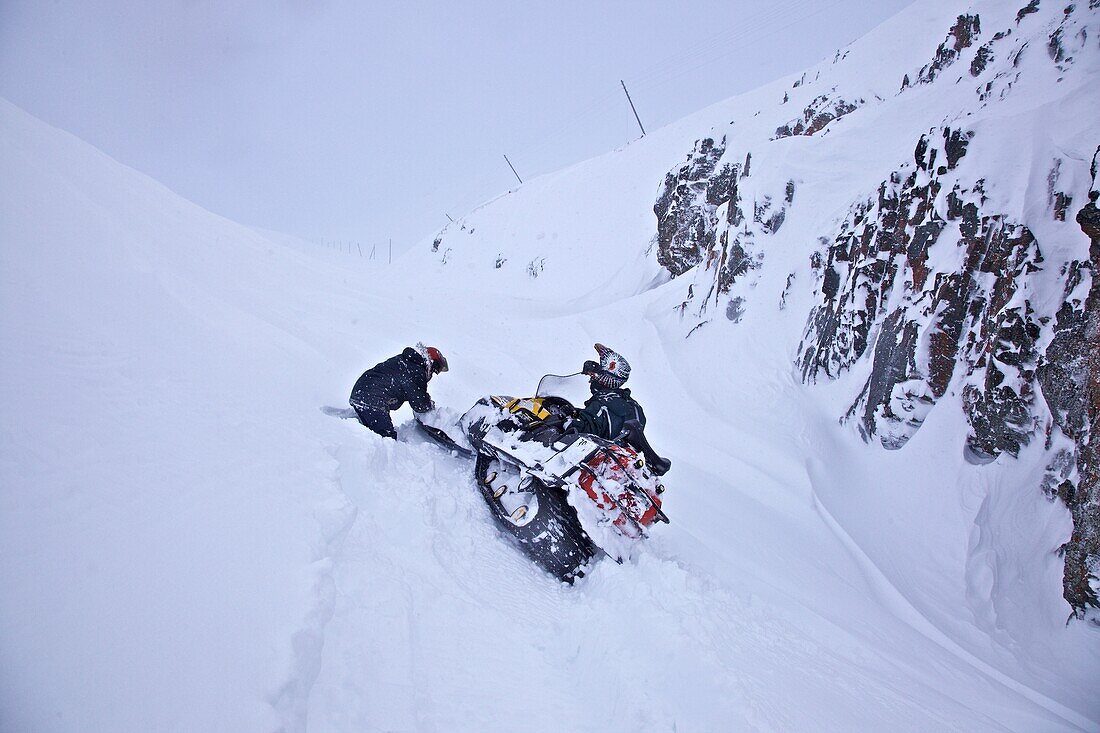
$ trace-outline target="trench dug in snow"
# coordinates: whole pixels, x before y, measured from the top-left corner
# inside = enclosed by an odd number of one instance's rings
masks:
[[[605,558],[575,587],[560,584],[531,565],[495,526],[471,479],[472,464],[424,441],[409,422],[400,427],[401,442],[381,440],[350,421],[335,451],[340,485],[358,509],[357,518],[334,557],[335,611],[326,629],[323,662],[309,700],[309,730],[556,728],[575,730],[708,729],[718,720],[734,729],[784,730],[822,727],[816,711],[828,709],[839,727],[876,728],[909,720],[915,728],[996,727],[996,719],[1088,722],[966,653],[921,616],[885,578],[811,492],[805,503],[774,496],[764,503],[749,494],[781,495],[784,489],[759,473],[747,492],[736,473],[725,479],[693,464],[701,457],[683,457],[671,477],[667,505],[674,524],[659,529],[633,560],[619,566]],[[706,486],[708,506],[690,510],[674,487]]]

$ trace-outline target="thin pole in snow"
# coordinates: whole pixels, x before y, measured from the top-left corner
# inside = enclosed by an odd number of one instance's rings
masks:
[[[362,257],[362,250],[360,245],[357,241],[356,243],[356,246],[358,250],[359,256]]]
[[[376,245],[372,245],[372,247],[370,255],[368,259],[373,261],[375,259],[376,247],[378,245],[374,244]]]
[[[506,161],[519,182],[521,184],[523,183],[522,179],[516,171],[516,170],[506,155],[503,156]]]
[[[445,211],[445,215],[451,223],[454,223],[454,219],[447,213]]]
[[[620,81],[637,122],[641,130],[643,138],[646,134],[645,131],[628,91],[623,80]]]
[[[392,238],[388,240],[389,244],[389,257],[388,264],[392,264]]]

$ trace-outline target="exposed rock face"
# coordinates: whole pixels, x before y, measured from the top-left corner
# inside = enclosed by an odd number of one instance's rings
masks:
[[[1072,449],[1056,452],[1048,471],[1048,490],[1053,491],[1068,505],[1073,517],[1075,527],[1070,540],[1063,548],[1065,557],[1064,596],[1079,617],[1089,606],[1100,607],[1100,602],[1090,580],[1095,580],[1100,563],[1100,446],[1093,438],[1094,429],[1100,422],[1100,211],[1098,207],[1097,160],[1100,156],[1099,148],[1092,167],[1093,185],[1089,203],[1078,212],[1076,220],[1091,241],[1088,261],[1072,262],[1067,271],[1065,299],[1057,314],[1054,337],[1046,350],[1038,372],[1038,378],[1055,427],[1072,442]]]
[[[1019,30],[1027,27],[1027,17],[1039,12],[1039,0],[1035,0],[1020,9],[1016,16],[1017,29],[1005,28],[994,34],[992,39],[977,49],[971,62],[970,72],[973,77],[986,77],[987,68],[999,66],[977,90],[980,100],[984,104],[1005,99],[1021,77],[1021,59],[1026,55],[1041,53],[1036,42],[1042,37],[1025,40]],[[1064,73],[1076,63],[1076,59],[1090,50],[1090,44],[1095,44],[1096,30],[1095,13],[1089,13],[1100,8],[1100,0],[1090,0],[1088,10],[1079,2],[1070,2],[1063,6],[1056,24],[1048,23],[1043,41],[1049,58],[1059,72]],[[1008,63],[994,64],[998,58],[1004,58]],[[902,87],[908,86],[908,77]]]
[[[1028,15],[1038,12],[1040,0],[1031,0],[1028,5],[1022,8],[1017,12],[1015,20],[1018,25],[1022,19]]]
[[[1055,160],[1047,179],[1048,189],[1047,193],[1048,203],[1053,209],[1055,219],[1059,221],[1066,221],[1066,216],[1074,198],[1064,191],[1060,190],[1060,185],[1061,170],[1063,161],[1059,158]]]
[[[971,76],[977,77],[981,75],[992,59],[993,55],[992,48],[992,41],[979,48],[971,64],[970,71]]]
[[[1077,51],[1088,41],[1089,36],[1087,27],[1082,26],[1079,14],[1075,13],[1077,5],[1073,3],[1068,3],[1063,10],[1063,16],[1060,23],[1050,34],[1048,38],[1047,49],[1049,55],[1059,70],[1064,72],[1068,67],[1074,63]],[[1100,7],[1100,2],[1092,0],[1088,9],[1094,10]]]
[[[941,72],[953,64],[959,57],[961,51],[971,46],[980,34],[980,19],[978,15],[967,15],[959,15],[955,24],[950,30],[945,40],[939,45],[931,62],[920,69],[912,81],[907,74],[902,83],[902,89],[915,84],[926,84],[934,81]]]
[[[730,290],[739,279],[761,265],[763,255],[757,241],[780,230],[795,195],[795,181],[788,181],[781,191],[757,191],[750,178],[752,155],[747,152],[743,159],[729,148],[725,139],[718,143],[708,138],[698,141],[685,165],[667,175],[654,208],[657,219],[657,260],[674,276],[680,276],[697,267],[680,313],[687,313],[689,306],[695,304],[694,314],[702,318],[711,307],[726,301],[726,317],[733,322],[739,322],[744,313],[745,301],[728,302]]]
[[[981,180],[966,185],[952,172],[965,154],[970,135],[944,127],[938,135],[923,136],[916,146],[914,169],[898,171],[880,185],[877,197],[854,207],[823,259],[822,303],[813,310],[800,352],[800,366],[805,380],[814,381],[821,373],[835,378],[873,348],[871,373],[846,418],[855,419],[865,440],[877,435],[884,448],[899,449],[921,425],[927,413],[962,369],[964,406],[972,428],[967,444],[972,460],[987,461],[1004,451],[1015,455],[1035,429],[1030,411],[1039,328],[1028,302],[1017,297],[1027,277],[1043,260],[1030,231],[998,215],[981,212],[984,196]],[[957,269],[939,269],[929,263],[931,249],[957,248],[964,264]],[[951,187],[938,205],[945,184]],[[939,258],[950,263],[961,258]]]
[[[801,118],[796,118],[776,129],[774,139],[800,135],[811,136],[820,131],[833,121],[850,113],[863,104],[864,100],[860,99],[850,102],[838,97],[832,98],[826,94],[817,97],[804,109]]]
[[[677,170],[667,174],[654,208],[657,218],[658,262],[675,276],[682,274],[702,261],[704,253],[713,248],[717,202],[727,200],[736,193],[737,171],[726,168],[717,176],[713,175],[718,161],[725,151],[725,140],[717,144],[713,139],[707,138],[697,142],[686,163]]]

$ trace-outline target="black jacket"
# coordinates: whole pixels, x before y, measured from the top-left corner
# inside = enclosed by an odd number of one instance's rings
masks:
[[[366,371],[355,383],[350,399],[350,404],[358,410],[391,411],[398,409],[407,401],[415,412],[424,413],[434,409],[434,405],[427,391],[428,371],[425,360],[414,348],[404,348],[402,353],[386,360]]]
[[[574,418],[575,422],[572,426],[584,432],[596,435],[610,440],[616,438],[621,432],[625,421],[636,418],[644,429],[646,419],[641,406],[631,398],[629,389],[625,388],[614,389],[592,383],[592,395]]]

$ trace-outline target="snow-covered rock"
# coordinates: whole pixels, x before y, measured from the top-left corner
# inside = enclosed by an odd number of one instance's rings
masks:
[[[847,116],[845,130],[814,144],[843,151],[869,125],[913,130],[916,139],[891,142],[898,165],[870,193],[860,194],[843,217],[818,234],[827,245],[811,253],[811,274],[818,292],[796,360],[804,380],[836,379],[860,363],[869,362],[859,394],[844,413],[865,437],[892,449],[902,448],[945,394],[962,409],[971,428],[964,445],[968,459],[985,464],[1004,452],[1014,456],[1050,423],[1046,403],[1038,398],[1037,366],[1066,359],[1070,317],[1084,307],[1076,286],[1093,271],[1072,218],[1073,201],[1085,202],[1089,184],[1084,174],[1099,132],[1083,108],[1058,106],[1054,100],[1082,96],[1096,102],[1098,10],[1080,3],[1057,8],[1032,3],[1011,14],[1002,6],[981,6],[957,16],[928,63],[903,77],[899,91],[887,96],[874,95],[875,114]],[[685,164],[668,172],[656,203],[658,260],[672,275],[690,280],[682,312],[697,319],[724,308],[730,320],[740,320],[752,299],[744,293],[730,293],[737,279],[760,266],[781,243],[770,240],[792,209],[820,205],[811,195],[793,199],[800,167],[780,161],[772,171],[760,152],[766,143],[736,137],[737,124],[719,139],[700,138]],[[847,57],[839,52],[831,67],[814,72],[810,84],[830,87],[808,104],[802,116],[779,127],[770,144],[784,146],[791,135],[811,136],[864,105],[844,69]],[[1067,552],[1065,597],[1078,614],[1096,603],[1095,591],[1082,581],[1100,562],[1094,550],[1086,560]],[[1079,532],[1092,536],[1100,521],[1095,512],[1074,511]],[[1045,186],[1019,197],[1031,185],[1018,171],[1047,171]],[[929,89],[917,114],[905,103],[918,87]],[[1085,483],[1072,482],[1086,496],[1091,495],[1089,471],[1078,470]],[[1048,357],[1044,350],[1057,332],[1065,334]],[[1080,430],[1071,430],[1080,449],[1089,443]],[[808,85],[804,74],[792,86],[792,92]],[[1063,133],[1087,125],[1075,140]],[[1058,327],[1057,314],[1065,305],[1071,305]]]

